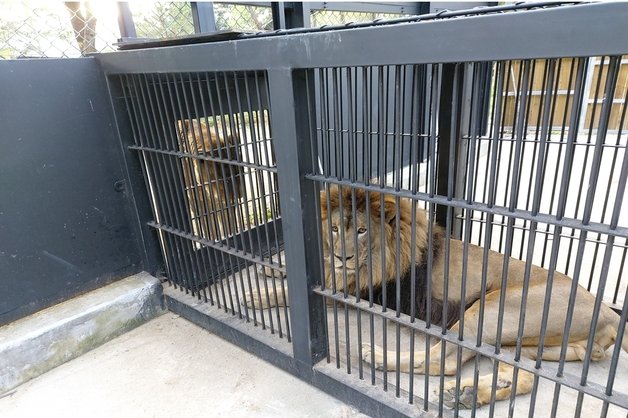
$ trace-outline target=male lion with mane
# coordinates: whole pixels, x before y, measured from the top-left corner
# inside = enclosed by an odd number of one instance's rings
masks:
[[[359,291],[364,299],[369,299],[368,276],[370,247],[371,278],[375,303],[384,300],[382,283],[386,281],[386,306],[396,310],[396,269],[399,265],[401,312],[410,316],[413,303],[416,317],[424,321],[428,316],[426,288],[427,280],[431,281],[432,296],[430,318],[432,323],[459,332],[459,307],[464,304],[464,335],[467,340],[476,340],[480,303],[484,248],[468,243],[465,300],[459,300],[463,266],[463,241],[450,239],[448,294],[448,318],[442,318],[445,290],[444,281],[445,259],[444,249],[446,237],[441,226],[434,224],[432,228],[432,261],[431,277],[427,277],[429,226],[425,212],[421,209],[416,210],[414,238],[416,299],[412,300],[412,205],[410,200],[401,198],[397,209],[395,196],[360,190],[342,189],[332,185],[328,197],[323,191],[320,198],[326,287],[332,287],[330,260],[333,253],[336,287],[342,290],[345,271],[348,291],[356,294],[356,273],[359,269]],[[549,310],[542,360],[559,361],[572,280],[556,270],[553,275],[552,300]],[[548,270],[532,265],[530,272],[528,292],[525,310],[522,355],[534,360],[537,356]],[[516,346],[525,269],[525,261],[509,258],[507,285],[505,295],[501,344],[505,348]],[[489,250],[486,272],[486,287],[482,339],[485,343],[495,345],[496,339],[504,254]],[[584,360],[596,297],[578,285],[575,301],[577,308],[573,315],[566,354],[566,361]],[[416,351],[410,364],[411,352],[401,352],[399,371],[438,375],[443,361],[445,375],[457,374],[457,345],[447,343],[443,359],[440,341],[429,350],[430,364],[425,365],[426,351]],[[605,358],[605,352],[616,340],[620,316],[602,303],[595,331],[591,360],[597,361]],[[465,408],[475,408],[490,402],[493,376],[489,373],[479,378],[475,405],[473,378],[462,379],[459,388],[459,406]],[[510,398],[514,367],[502,362],[499,366],[495,400]],[[362,357],[369,363],[373,354],[376,368],[384,367],[384,352],[382,348],[362,344]],[[516,395],[530,393],[533,383],[533,374],[519,369]],[[443,397],[448,406],[455,407],[456,381],[452,380],[445,383]],[[386,367],[389,372],[396,369],[396,352],[388,350]],[[462,350],[462,364],[475,356],[475,351]],[[273,303],[288,304],[278,293],[267,299]],[[253,296],[263,308],[265,300],[255,293],[247,296],[247,304]],[[628,353],[628,334],[624,334],[621,345]],[[385,252],[385,277],[382,277],[382,244]],[[397,227],[400,245],[397,252]]]
[[[236,134],[225,134],[221,128],[213,129],[205,122],[200,122],[196,119],[178,121],[179,134],[181,138],[180,150],[186,154],[181,160],[189,206],[194,232],[209,240],[218,241],[236,232],[238,228],[236,209],[240,198],[243,194],[242,169],[238,165],[228,164],[228,162],[238,160],[240,140]],[[223,163],[199,158],[197,156],[218,158],[227,162]]]

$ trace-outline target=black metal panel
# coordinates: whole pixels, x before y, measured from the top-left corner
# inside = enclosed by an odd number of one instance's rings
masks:
[[[110,103],[101,70],[94,58],[81,59],[4,61],[0,63],[0,173],[0,290],[0,325],[142,269],[142,264],[135,231],[129,219],[130,212],[112,122]]]

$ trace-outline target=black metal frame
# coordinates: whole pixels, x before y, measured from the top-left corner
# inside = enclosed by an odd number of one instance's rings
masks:
[[[450,229],[455,210],[476,211],[508,218],[510,241],[514,219],[530,222],[533,229],[539,223],[555,226],[554,234],[560,234],[561,227],[609,236],[607,246],[617,237],[628,238],[628,228],[617,225],[622,194],[616,199],[613,221],[609,223],[590,222],[592,195],[588,193],[584,218],[568,219],[559,214],[542,214],[535,205],[531,210],[517,208],[515,203],[505,206],[478,204],[471,199],[454,196],[451,178],[456,166],[446,164],[449,156],[456,155],[460,116],[464,114],[462,91],[446,82],[462,84],[464,63],[572,57],[619,56],[628,53],[628,25],[628,6],[622,3],[559,5],[545,4],[521,5],[461,12],[442,13],[405,20],[403,25],[383,24],[378,27],[355,25],[340,31],[306,30],[283,31],[284,36],[274,38],[277,34],[253,36],[246,39],[182,47],[119,52],[97,56],[109,80],[139,74],[264,71],[267,75],[273,141],[278,153],[277,162],[289,289],[293,356],[275,355],[268,344],[259,344],[244,334],[233,334],[233,325],[191,306],[191,300],[181,302],[171,293],[168,298],[170,308],[319,386],[353,403],[359,403],[368,397],[381,414],[408,413],[407,406],[398,400],[383,400],[381,394],[365,393],[350,388],[338,377],[317,377],[317,362],[327,354],[326,313],[322,298],[353,306],[490,358],[513,364],[517,367],[579,391],[579,403],[584,394],[603,400],[606,408],[611,404],[627,407],[625,396],[597,386],[586,385],[586,372],[582,379],[541,369],[539,364],[503,353],[491,346],[459,339],[457,335],[445,334],[420,322],[412,322],[392,311],[382,312],[349,299],[329,289],[312,291],[321,281],[319,221],[317,217],[319,182],[378,192],[383,191],[398,198],[416,199],[440,207],[435,216]],[[449,110],[453,118],[443,118],[439,127],[441,138],[448,137],[449,146],[440,150],[437,194],[397,189],[382,185],[367,185],[317,172],[313,159],[311,113],[317,102],[308,92],[314,85],[312,69],[429,64],[442,63],[441,116]],[[620,313],[624,324],[628,314],[628,303],[624,302]],[[625,157],[620,180],[625,184],[628,168]],[[619,352],[617,346],[613,355],[613,365],[617,364]],[[515,172],[511,181],[518,181],[519,173]],[[597,292],[598,309],[602,296]],[[583,366],[588,369],[590,355]],[[603,112],[609,116],[608,104]],[[593,151],[599,155],[601,145]],[[515,139],[518,148],[522,139]]]

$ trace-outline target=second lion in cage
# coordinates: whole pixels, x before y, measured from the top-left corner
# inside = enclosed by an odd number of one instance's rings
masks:
[[[186,155],[181,159],[189,210],[194,234],[212,241],[219,241],[237,232],[241,226],[237,216],[237,206],[243,194],[243,178],[242,167],[232,163],[240,160],[240,139],[235,133],[229,134],[221,127],[211,127],[209,123],[194,119],[177,121],[181,140],[180,149]]]
[[[464,242],[446,236],[442,227],[436,224],[429,228],[428,218],[422,208],[414,211],[410,200],[380,193],[331,186],[328,194],[321,191],[321,220],[325,269],[325,287],[344,291],[344,282],[349,295],[358,293],[367,301],[372,293],[373,302],[393,310],[397,308],[397,279],[399,275],[400,312],[426,321],[429,315],[431,323],[449,328],[456,333],[463,331],[465,338],[475,341],[477,335],[480,306],[484,299],[482,341],[493,345],[497,341],[504,255],[489,249],[487,266],[482,265],[484,248],[467,243],[466,289],[464,301],[459,297],[464,268]],[[581,361],[585,359],[590,326],[596,297],[578,285],[575,301],[570,301],[571,278],[555,270],[553,274],[552,301],[548,311],[542,360],[556,361],[560,359],[568,305],[574,302],[578,307],[572,318],[565,357],[567,361]],[[362,358],[379,369],[395,370],[440,376],[442,364],[445,375],[454,375],[458,372],[457,345],[446,344],[443,358],[440,341],[430,349],[429,364],[425,364],[426,351],[401,352],[397,364],[397,352],[366,344],[362,344]],[[529,272],[528,295],[523,308],[526,314],[521,337],[523,342],[522,355],[532,359],[537,357],[548,273],[546,269],[532,265]],[[516,345],[519,332],[519,315],[523,301],[522,294],[525,279],[526,262],[508,257],[508,272],[503,304],[501,346],[508,350]],[[473,378],[462,379],[456,393],[456,379],[445,383],[443,397],[448,406],[455,407],[457,397],[461,407],[472,408],[489,403],[491,398],[493,374],[481,375],[476,389]],[[591,357],[595,361],[603,359],[606,351],[616,340],[620,316],[602,303],[596,325]],[[514,367],[501,361],[498,371],[495,400],[507,399],[511,396]],[[265,307],[265,299],[272,303],[289,304],[281,292],[268,297],[255,293],[245,296],[245,304],[254,299],[258,307]],[[517,395],[528,393],[532,390],[534,375],[520,368],[516,390]],[[431,310],[427,312],[426,284],[431,283]],[[461,364],[475,357],[474,351],[463,350]],[[464,306],[464,330],[460,330],[459,311]],[[628,352],[628,335],[623,335],[622,348]],[[447,295],[447,318],[442,315],[445,295]],[[482,293],[483,268],[486,276],[485,292]],[[430,245],[432,249],[432,265],[428,268]],[[413,276],[415,281],[415,295],[411,292]],[[445,253],[447,245],[449,256],[448,261]]]

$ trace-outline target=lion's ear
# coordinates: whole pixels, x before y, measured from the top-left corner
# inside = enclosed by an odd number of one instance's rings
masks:
[[[187,132],[189,132],[190,122],[190,121],[186,119],[184,120],[179,120],[177,121],[178,129],[180,136],[184,138],[186,137]]]
[[[389,224],[394,225],[397,214],[397,207],[394,196],[386,195],[384,198],[384,207],[383,209],[385,221]]]
[[[325,191],[321,189],[320,194],[319,200],[321,211],[321,218],[326,220],[327,216],[327,196]]]

